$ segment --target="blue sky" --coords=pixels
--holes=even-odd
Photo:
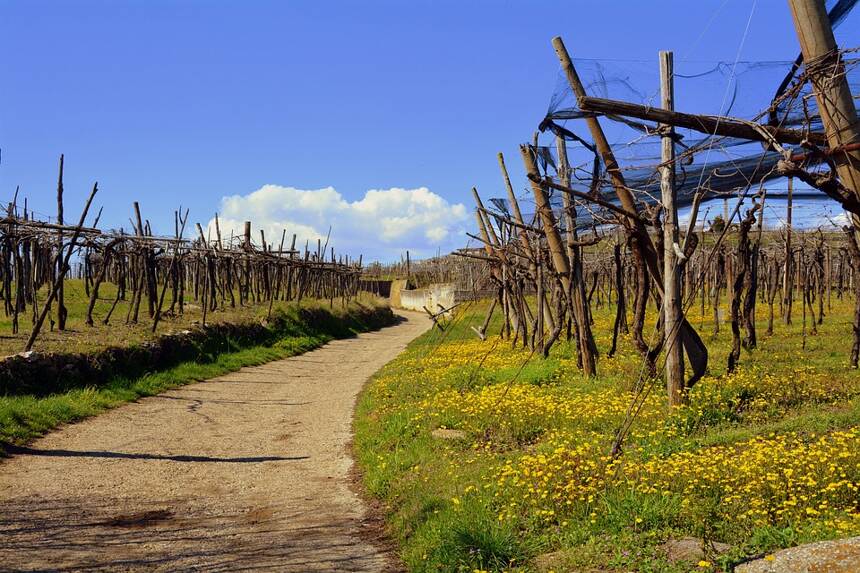
[[[432,2],[96,1],[56,2],[0,0],[0,149],[0,200],[9,201],[17,184],[39,214],[53,215],[57,157],[65,152],[67,212],[77,212],[94,181],[98,181],[106,226],[127,226],[134,199],[159,232],[172,232],[173,210],[181,204],[205,227],[216,210],[237,221],[247,216],[273,224],[286,223],[301,232],[324,234],[330,222],[336,249],[390,259],[406,247],[425,255],[459,246],[470,223],[470,189],[474,184],[487,196],[501,194],[496,153],[503,150],[518,188],[524,185],[516,146],[529,138],[546,111],[559,69],[549,39],[561,34],[575,58],[654,60],[655,76],[658,49],[674,49],[676,61],[734,61],[752,11],[741,60],[792,60],[799,50],[785,0],[707,0],[667,2],[536,2],[436,1]],[[860,45],[856,13],[837,31],[843,45]]]

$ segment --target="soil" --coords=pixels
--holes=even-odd
[[[378,539],[379,525],[350,483],[351,418],[357,395],[368,378],[432,324],[422,314],[399,311],[404,320],[396,326],[335,342],[303,355],[239,371],[132,403],[53,433],[25,447],[12,448],[12,457],[0,463],[0,568],[6,571],[90,571],[167,570],[226,571],[257,570],[290,571],[392,571],[400,568],[384,539]]]

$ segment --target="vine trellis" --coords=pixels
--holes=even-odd
[[[154,333],[162,318],[183,315],[187,299],[200,305],[204,326],[209,314],[219,309],[247,305],[268,305],[269,316],[276,301],[300,301],[305,298],[348,301],[358,293],[362,261],[335,255],[334,249],[318,240],[315,249],[306,244],[303,250],[296,249],[296,235],[292,235],[289,247],[285,247],[287,232],[283,230],[278,247],[267,242],[264,231],[260,230],[260,243],[255,243],[251,236],[251,222],[245,222],[243,235],[223,238],[216,214],[215,237],[208,237],[197,223],[195,236],[186,236],[189,211],[174,211],[174,236],[155,236],[148,220],[142,218],[139,204],[135,201],[132,231],[98,229],[101,211],[90,226],[84,224],[97,189],[95,185],[77,225],[63,223],[63,160],[61,156],[57,195],[58,215],[56,224],[36,219],[25,203],[20,213],[16,195],[0,220],[0,296],[6,316],[11,317],[12,333],[17,335],[23,322],[29,319],[32,329],[24,350],[31,350],[47,318],[51,329],[66,330],[67,311],[63,285],[70,279],[82,280],[88,301],[84,321],[90,328],[98,321],[106,325],[119,319],[133,325],[148,320]],[[108,311],[101,316],[94,316],[101,287],[107,282],[116,285],[116,293]],[[126,301],[124,318],[116,316],[115,312],[122,301]]]

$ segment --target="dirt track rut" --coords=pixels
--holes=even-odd
[[[253,570],[292,571],[388,571],[396,568],[357,494],[351,490],[349,444],[355,397],[370,375],[401,352],[405,345],[429,327],[430,322],[417,313],[400,312],[407,320],[395,326],[332,343],[303,355],[239,371],[132,403],[50,434],[0,463],[0,569],[5,571],[158,570],[232,571]]]

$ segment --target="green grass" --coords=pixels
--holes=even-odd
[[[387,308],[366,303],[353,303],[345,307],[337,304],[332,309],[323,303],[308,301],[300,305],[290,305],[279,309],[270,321],[264,340],[228,340],[223,351],[215,353],[202,353],[197,360],[184,362],[166,369],[141,372],[138,376],[113,378],[100,386],[86,386],[46,396],[26,395],[0,396],[0,453],[3,443],[20,445],[61,425],[78,421],[124,403],[146,396],[154,395],[177,386],[203,380],[243,368],[299,354],[318,347],[335,338],[342,338],[383,326],[391,321],[391,315]],[[266,309],[256,308],[253,312],[264,315]]]
[[[509,483],[498,482],[499,468],[538,456],[550,457],[558,444],[596,443],[591,459],[599,460],[608,450],[642,367],[629,337],[622,337],[617,357],[607,358],[614,307],[605,304],[595,309],[595,331],[601,352],[598,379],[585,380],[576,368],[574,347],[562,340],[545,360],[524,350],[510,351],[510,342],[478,341],[469,326],[481,323],[487,306],[483,303],[464,308],[443,334],[434,329],[413,342],[406,352],[379,372],[361,395],[355,420],[355,449],[367,491],[384,502],[390,531],[400,544],[402,557],[411,571],[654,571],[727,570],[745,558],[807,541],[860,534],[860,507],[849,498],[825,516],[796,514],[783,518],[775,514],[768,523],[751,526],[724,514],[726,492],[705,488],[689,499],[679,493],[646,493],[611,479],[593,491],[593,499],[565,498],[548,505],[517,496]],[[634,424],[621,461],[636,464],[673,459],[680,454],[701,455],[715,447],[738,447],[750,440],[796,435],[799,444],[813,443],[816,437],[860,427],[860,375],[847,367],[853,301],[838,301],[835,297],[817,334],[802,337],[802,317],[797,307],[790,327],[776,321],[774,335],[765,336],[767,308],[758,306],[759,348],[743,352],[739,371],[733,378],[724,375],[731,334],[727,324],[712,338],[709,308],[703,318],[695,306],[688,316],[702,332],[711,354],[709,375],[693,390],[691,407],[669,411],[663,403],[661,380],[654,381],[653,399]],[[707,556],[709,567],[669,562],[660,547],[667,540],[690,536],[731,544],[728,554]],[[860,466],[850,459],[842,463],[848,480],[860,487]],[[459,440],[433,437],[437,427],[461,431]],[[547,405],[573,405],[568,412],[547,409]],[[500,323],[496,316],[488,332],[499,333]],[[779,472],[782,461],[776,458],[770,471]],[[538,509],[550,507],[555,515],[541,515]]]
[[[94,326],[86,326],[85,321],[89,299],[82,280],[74,279],[64,282],[65,304],[68,314],[65,331],[59,331],[55,323],[52,329],[51,319],[56,320],[56,304],[41,330],[33,349],[39,352],[78,352],[85,353],[100,350],[111,345],[127,345],[141,343],[166,333],[180,331],[201,323],[203,316],[199,303],[193,300],[193,293],[186,292],[184,314],[171,316],[168,312],[171,296],[169,292],[165,296],[163,312],[155,333],[151,332],[152,320],[148,313],[146,301],[141,303],[138,323],[126,322],[129,313],[131,293],[127,293],[127,299],[119,301],[107,325],[102,323],[116,298],[117,288],[113,283],[103,282],[93,312]],[[28,306],[19,316],[19,333],[12,334],[12,316],[0,315],[0,355],[9,355],[22,351],[31,332],[33,319],[32,307]],[[235,292],[236,306],[225,305],[207,313],[206,324],[235,323],[256,319],[264,315],[269,303],[239,305],[239,294]],[[287,310],[295,303],[275,300],[272,311]],[[48,295],[48,287],[44,286],[37,294],[39,308]],[[314,301],[306,300],[307,304],[314,305]]]

